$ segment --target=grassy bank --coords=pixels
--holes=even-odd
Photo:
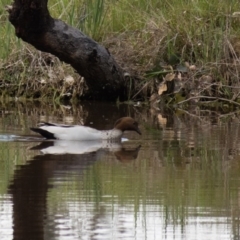
[[[108,48],[122,67],[131,74],[140,76],[143,82],[143,86],[147,86],[151,93],[158,93],[157,99],[164,92],[181,91],[187,85],[188,96],[192,96],[191,89],[204,88],[197,95],[212,91],[208,95],[216,95],[237,100],[239,82],[238,77],[239,65],[238,58],[240,54],[240,16],[239,1],[235,0],[230,1],[180,0],[151,0],[147,1],[141,0],[122,1],[108,0],[58,0],[51,0],[49,4],[49,9],[54,18],[59,18],[71,25],[76,27]],[[73,85],[78,83],[79,78],[69,66],[60,62],[52,56],[37,51],[29,45],[16,38],[14,33],[14,29],[8,21],[8,16],[3,7],[12,1],[0,0],[0,30],[1,34],[0,57],[0,77],[2,94],[9,94],[14,96],[41,97],[52,97],[56,99],[64,97],[79,97],[79,92],[75,91]],[[163,85],[162,81],[168,72],[175,75],[171,79],[177,80],[179,86],[171,90],[168,83],[162,90]],[[192,85],[196,78],[200,81]],[[201,82],[208,83],[201,87]],[[82,87],[78,84],[79,91]],[[12,90],[7,90],[10,85]],[[70,75],[72,80],[68,81]]]

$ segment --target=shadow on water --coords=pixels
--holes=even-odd
[[[112,152],[119,161],[126,162],[132,161],[137,158],[140,146],[134,149],[128,149],[122,148],[121,144],[110,145],[106,143],[104,146],[100,143],[90,143],[58,141],[54,142],[46,141],[31,148],[33,150],[39,150],[45,154],[35,156],[28,164],[19,166],[14,173],[12,182],[9,186],[8,191],[12,195],[13,209],[13,239],[35,239],[33,240],[52,239],[56,237],[55,234],[56,227],[53,222],[51,228],[47,231],[50,236],[46,236],[45,226],[48,218],[47,195],[49,190],[53,187],[51,183],[56,178],[60,181],[64,181],[64,178],[70,174],[76,174],[79,180],[84,177],[85,171],[86,169],[95,164],[95,162],[101,159],[106,155]],[[59,152],[59,148],[60,146],[62,151],[64,148],[64,151]],[[75,152],[77,148],[80,152]]]

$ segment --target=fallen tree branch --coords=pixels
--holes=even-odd
[[[9,13],[9,20],[15,28],[16,36],[29,43],[39,50],[50,53],[58,57],[60,60],[70,64],[80,75],[84,77],[88,87],[88,91],[83,94],[85,98],[114,100],[118,98],[123,99],[127,97],[127,94],[123,71],[115,61],[113,57],[106,48],[102,46],[78,30],[68,25],[62,21],[51,17],[48,10],[47,5],[48,0],[14,0],[14,2],[11,6],[7,6],[6,9]]]

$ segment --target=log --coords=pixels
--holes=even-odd
[[[9,20],[14,27],[16,36],[26,42],[32,45],[37,49],[41,51],[50,53],[56,56],[61,60],[69,64],[85,79],[88,89],[83,95],[82,97],[86,99],[103,99],[107,100],[126,99],[127,95],[126,86],[124,78],[124,72],[116,62],[113,57],[107,49],[96,42],[77,29],[70,26],[60,20],[52,18],[49,13],[47,6],[48,0],[14,0],[13,4],[7,8],[9,15]]]

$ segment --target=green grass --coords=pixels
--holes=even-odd
[[[125,0],[120,1],[114,0],[61,0],[59,1],[53,0],[49,2],[49,9],[52,16],[58,18],[79,29],[89,36],[108,47],[113,54],[117,56],[118,60],[125,63],[130,68],[136,69],[139,74],[143,76],[144,72],[151,69],[156,65],[163,61],[171,64],[171,60],[173,56],[177,56],[178,61],[205,66],[229,61],[230,52],[238,56],[240,55],[240,47],[235,48],[234,45],[240,46],[240,31],[239,29],[240,17],[232,17],[233,13],[239,11],[239,0],[225,1],[214,0],[210,1],[204,0],[189,1],[185,0],[133,0],[129,1]],[[15,62],[19,61],[23,63],[27,69],[31,63],[31,59],[27,61],[21,61],[27,53],[26,48],[34,52],[35,50],[25,43],[15,37],[14,29],[8,21],[7,12],[3,10],[5,5],[10,4],[11,1],[0,0],[0,70],[5,69],[4,67]],[[30,72],[31,79],[36,79],[36,73]],[[6,78],[6,74],[0,73],[0,78]],[[20,80],[13,74],[14,81]]]

